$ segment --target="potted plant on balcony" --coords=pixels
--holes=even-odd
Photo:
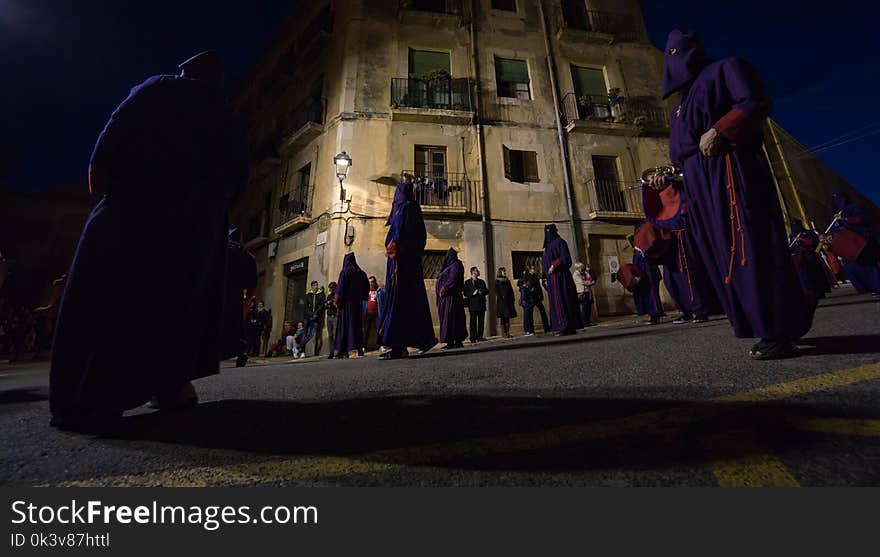
[[[451,74],[445,69],[434,69],[422,75],[421,80],[426,84],[428,101],[435,106],[448,108],[451,103],[450,95],[451,91]]]
[[[611,88],[608,92],[608,98],[611,109],[611,116],[616,121],[622,121],[624,115],[623,106],[625,99],[621,94],[621,88]]]

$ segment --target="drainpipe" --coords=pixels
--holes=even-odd
[[[484,255],[486,262],[486,280],[488,285],[494,275],[494,240],[491,223],[489,219],[489,206],[488,199],[489,189],[488,176],[485,161],[485,149],[484,132],[481,111],[482,103],[479,76],[479,58],[477,52],[476,32],[475,28],[476,0],[472,0],[470,7],[470,19],[469,23],[471,66],[471,76],[474,94],[473,119],[476,129],[476,138],[478,149],[478,163],[481,182],[481,207]],[[488,304],[487,310],[490,316],[495,315],[495,296],[490,295],[487,300]],[[496,320],[489,318],[487,322],[487,327],[490,337],[497,333]]]
[[[582,249],[581,235],[576,223],[573,207],[573,193],[569,169],[569,157],[561,117],[560,99],[555,72],[555,66],[549,36],[549,32],[544,12],[544,0],[539,0],[538,5],[542,31],[544,39],[547,63],[554,107],[558,139],[562,162],[563,178],[570,223],[572,229],[575,246],[576,259],[580,260],[585,253]]]

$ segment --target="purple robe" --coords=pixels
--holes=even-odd
[[[247,182],[247,152],[241,131],[219,85],[205,80],[174,76],[154,76],[135,88],[113,114],[97,141],[90,164],[96,176],[105,176],[110,189],[93,210],[84,227],[69,271],[55,335],[50,376],[50,406],[57,423],[80,420],[100,411],[131,409],[188,381],[219,372],[229,206]],[[135,328],[120,325],[130,316]]]
[[[547,224],[545,228],[545,237],[543,246],[542,269],[546,279],[552,326],[555,331],[562,333],[571,333],[583,326],[579,302],[575,285],[570,271],[572,261],[567,244],[559,235],[555,224]],[[552,265],[554,269],[552,273],[548,272]]]
[[[370,287],[367,275],[358,265],[354,253],[347,253],[344,258],[342,268],[338,278],[334,298],[337,309],[334,343],[334,349],[337,353],[346,354],[352,350],[358,350],[364,348],[363,327],[363,304],[368,298]]]
[[[819,237],[814,231],[805,229],[799,219],[791,219],[791,233],[789,237],[789,245],[793,261],[802,289],[806,292],[810,293],[817,298],[824,298],[831,288],[825,269],[825,264],[816,251],[819,245]]]
[[[412,182],[398,184],[390,214],[386,224],[389,228],[385,242],[387,256],[385,305],[379,330],[380,344],[399,351],[408,347],[421,348],[436,342],[424,281],[421,258],[426,244],[427,236],[420,206],[415,199]]]
[[[873,242],[863,252],[857,261],[849,261],[841,258],[842,266],[848,278],[858,293],[880,293],[880,261],[878,261],[877,244]],[[851,203],[845,192],[837,191],[832,194],[832,207],[842,218],[836,222],[831,231],[832,238],[836,236],[844,229],[870,237],[871,231],[863,209],[857,204]]]
[[[453,344],[460,343],[468,336],[466,324],[463,293],[464,277],[464,268],[455,250],[451,247],[447,253],[442,270],[438,278],[436,286],[437,305],[440,322],[440,341]]]
[[[699,35],[672,31],[666,48],[663,90],[664,99],[679,90],[682,96],[671,112],[670,161],[682,168],[688,201],[688,230],[696,251],[706,268],[709,280],[738,337],[771,340],[791,340],[802,337],[811,327],[816,302],[791,285],[799,284],[791,259],[781,209],[768,162],[762,150],[761,124],[769,114],[772,103],[754,69],[742,60],[730,58],[714,62],[706,60]],[[700,137],[713,126],[729,143],[719,156],[706,157],[699,150]]]
[[[633,257],[633,264],[644,272],[645,278],[639,285],[634,294],[633,292],[637,315],[648,315],[652,317],[659,317],[663,315],[663,309],[660,297],[660,284],[663,280],[658,265],[648,264],[644,257],[639,251],[635,250]]]

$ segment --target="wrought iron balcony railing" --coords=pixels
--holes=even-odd
[[[466,78],[444,78],[432,79],[410,78],[392,78],[391,87],[391,105],[396,108],[422,108],[467,111],[473,111],[470,80]]]
[[[300,108],[289,113],[283,122],[281,134],[280,134],[282,142],[289,138],[304,126],[309,123],[313,123],[322,125],[324,121],[324,109],[323,102],[318,98],[307,103]]]
[[[592,10],[587,10],[584,0],[563,0],[561,8],[557,12],[557,24],[561,30],[575,30],[612,35],[616,40],[625,41],[637,41],[642,40],[642,33],[635,18],[629,15],[625,14]]]
[[[298,218],[310,216],[309,199],[309,190],[308,186],[298,186],[283,194],[278,201],[278,223],[276,227],[282,226],[290,221]]]
[[[653,97],[625,97],[622,102],[611,103],[607,96],[587,95],[577,96],[573,93],[568,93],[563,97],[562,104],[563,120],[566,126],[577,121],[592,121],[627,124],[637,127],[640,132],[648,130],[664,131],[668,129],[668,117],[664,108]]]
[[[462,4],[461,0],[400,0],[400,8],[402,9],[446,14],[459,15],[462,13]]]
[[[632,184],[627,182],[598,179],[592,179],[587,182],[587,195],[589,202],[589,213],[626,213],[641,216],[643,213],[641,195],[641,190],[637,188],[631,188]]]
[[[462,173],[427,174],[410,171],[403,171],[415,176],[415,185],[414,189],[416,198],[426,211],[431,208],[462,209],[467,213],[478,214],[478,190],[480,181],[472,179]]]

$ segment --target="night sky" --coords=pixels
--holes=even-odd
[[[243,76],[297,0],[235,2],[182,0],[0,0],[0,97],[3,135],[0,139],[0,187],[26,191],[85,186],[85,172],[92,145],[110,113],[133,86],[152,74],[176,72],[176,65],[191,54],[211,47],[221,51],[226,61],[230,89]],[[785,0],[742,0],[735,2],[641,0],[652,42],[662,49],[668,30],[677,27],[702,31],[710,57],[740,56],[757,65],[776,101],[773,117],[809,148],[826,144],[833,147],[817,154],[835,170],[880,205],[880,183],[875,179],[880,142],[880,62],[880,19],[877,8],[865,0],[832,3]]]

